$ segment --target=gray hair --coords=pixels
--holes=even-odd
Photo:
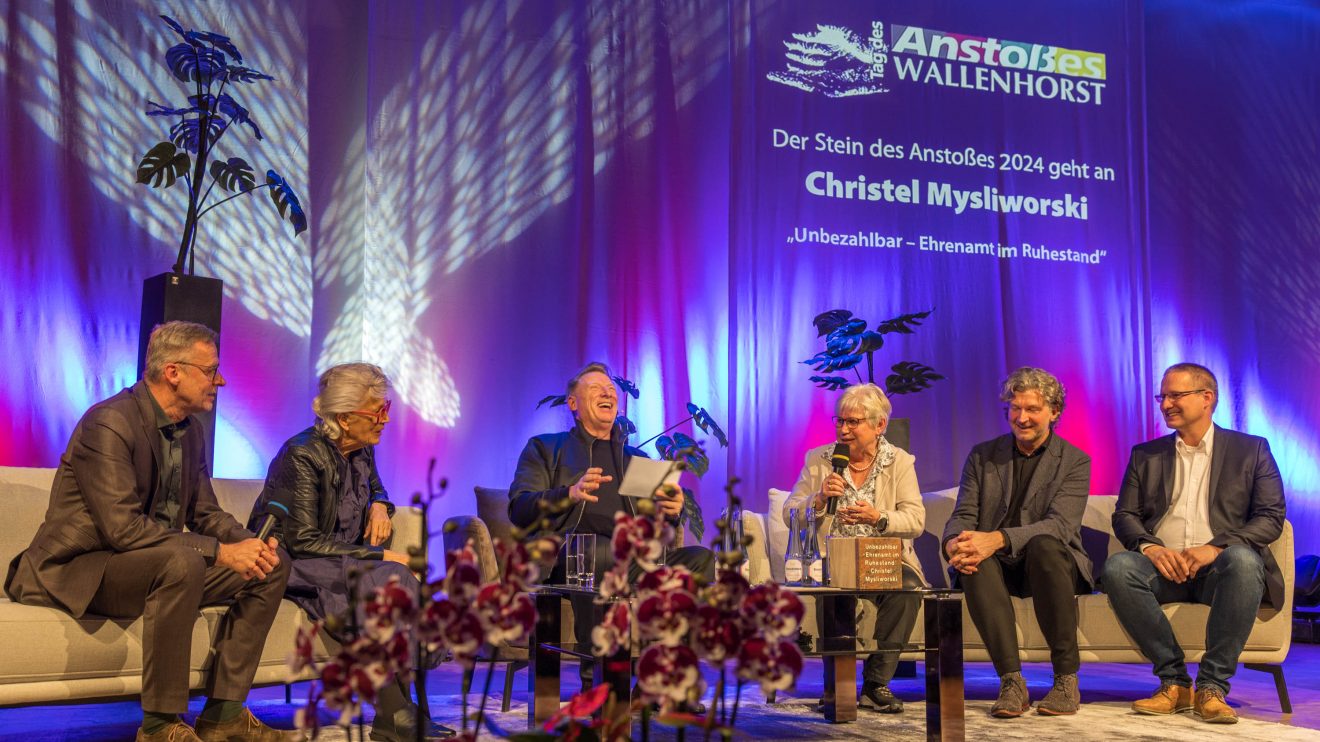
[[[569,395],[573,394],[582,377],[590,373],[597,372],[604,374],[611,379],[611,383],[613,383],[613,377],[610,370],[607,365],[601,362],[593,361],[588,363],[567,381],[566,391]]]
[[[845,409],[857,409],[863,411],[867,420],[874,426],[879,427],[888,420],[892,412],[892,404],[882,389],[874,384],[869,383],[848,387],[839,398],[836,407],[836,413],[841,415]]]
[[[1174,372],[1183,372],[1191,375],[1195,383],[1211,391],[1215,397],[1210,407],[1212,411],[1216,408],[1219,400],[1217,378],[1208,368],[1202,365],[1190,362],[1180,362],[1171,366],[1164,371],[1164,376]]]
[[[338,415],[358,410],[365,401],[372,399],[385,399],[390,389],[390,380],[378,366],[367,363],[347,363],[334,366],[322,373],[319,380],[319,391],[312,404],[313,410],[318,417],[316,428],[330,440],[338,440],[342,431],[336,419]]]
[[[1065,388],[1055,376],[1041,368],[1024,366],[1013,371],[1001,383],[1000,401],[1007,403],[1011,401],[1015,394],[1031,391],[1038,392],[1050,408],[1054,411],[1056,416],[1061,416],[1065,406],[1066,392]]]
[[[197,323],[182,321],[171,321],[156,326],[152,329],[147,345],[144,375],[147,381],[158,382],[163,378],[164,367],[169,364],[185,360],[182,356],[191,351],[196,343],[201,342],[217,346],[218,333],[208,327]]]

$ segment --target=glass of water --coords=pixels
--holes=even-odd
[[[595,581],[596,534],[571,534],[567,543],[566,572],[568,585],[587,589],[594,589]]]

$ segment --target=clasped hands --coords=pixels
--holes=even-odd
[[[570,487],[569,496],[572,501],[593,503],[598,501],[599,497],[593,493],[603,484],[613,481],[613,476],[603,475],[603,469],[599,467],[590,467],[577,482]],[[682,511],[684,499],[683,491],[676,485],[667,483],[660,486],[653,495],[659,510],[664,516],[671,518],[677,517]]]
[[[280,561],[276,550],[278,543],[274,537],[267,539],[264,543],[256,538],[250,538],[234,543],[218,545],[215,561],[217,566],[223,566],[237,573],[246,580],[255,579],[263,579],[273,571]]]
[[[1153,545],[1142,552],[1155,566],[1162,576],[1175,583],[1181,584],[1197,576],[1200,570],[1210,565],[1224,549],[1213,545],[1205,544],[1178,551],[1159,545]]]
[[[985,532],[966,530],[946,542],[945,548],[950,566],[963,574],[975,574],[978,570],[978,565],[987,558],[1006,546],[1006,538],[1002,531]]]
[[[835,517],[839,523],[848,525],[857,524],[874,526],[880,521],[881,513],[870,502],[858,501],[853,504],[840,508],[836,513]],[[822,484],[821,490],[814,499],[813,506],[818,511],[823,509],[829,498],[840,497],[844,495],[846,486],[844,479],[838,473],[830,473]]]

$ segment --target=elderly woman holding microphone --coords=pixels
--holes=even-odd
[[[256,528],[271,500],[287,506],[288,512],[272,532],[293,558],[286,596],[315,619],[348,613],[351,572],[356,572],[356,592],[364,597],[396,576],[405,586],[418,584],[408,565],[409,555],[385,547],[391,536],[394,507],[377,473],[374,450],[390,417],[389,380],[379,367],[364,362],[333,366],[320,376],[318,393],[311,406],[317,417],[315,424],[286,441],[269,467],[265,485],[251,515],[249,527]],[[406,685],[396,680],[379,690],[370,739],[391,741],[414,740],[418,714]],[[430,721],[423,712],[424,740],[443,739],[455,736],[454,731]],[[342,644],[349,637],[330,632]]]
[[[919,588],[925,585],[911,540],[923,533],[925,513],[915,472],[913,456],[889,443],[884,437],[892,407],[884,392],[873,383],[850,387],[839,397],[834,418],[837,442],[808,450],[802,471],[784,507],[785,523],[790,509],[812,507],[823,521],[819,533],[843,537],[894,537],[903,539],[903,588]],[[865,659],[861,696],[881,713],[901,713],[904,704],[887,687],[897,667],[898,657],[915,624],[921,597],[916,593],[878,593],[870,597],[877,606],[875,633],[877,649]],[[847,445],[848,463],[842,475],[834,472],[831,461],[837,444]],[[837,499],[836,515],[826,515],[829,499]]]

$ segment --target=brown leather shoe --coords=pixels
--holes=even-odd
[[[1173,683],[1162,683],[1158,691],[1151,697],[1132,702],[1131,707],[1136,713],[1152,715],[1168,715],[1193,709],[1193,693],[1191,688]]]
[[[227,722],[215,722],[199,717],[196,722],[196,735],[203,742],[304,742],[307,738],[303,732],[296,730],[287,731],[275,729],[266,725],[255,717],[248,709],[244,708],[237,716]]]
[[[1194,713],[1208,723],[1233,724],[1238,723],[1238,717],[1235,711],[1226,703],[1223,691],[1215,686],[1207,686],[1196,691],[1194,701]]]
[[[1028,689],[1024,679],[1020,672],[1014,672],[1001,675],[1001,686],[999,696],[991,710],[991,715],[996,718],[1014,718],[1019,717],[1031,708]]]
[[[140,726],[136,733],[135,742],[200,742],[200,738],[196,734],[193,728],[181,720],[179,720],[151,734],[147,734]]]

